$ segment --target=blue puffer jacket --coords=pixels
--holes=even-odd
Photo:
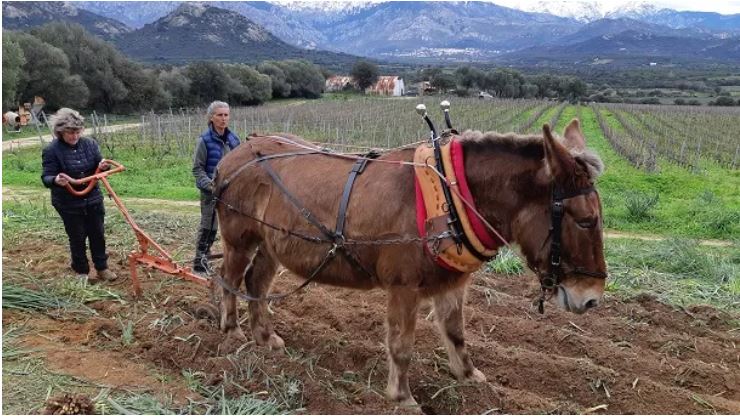
[[[201,138],[206,145],[207,155],[205,167],[205,170],[209,178],[213,178],[215,168],[223,156],[223,146],[225,142],[229,146],[229,150],[232,150],[240,144],[240,139],[227,128],[224,132],[224,136],[219,136],[210,126],[209,129],[202,133]]]
[[[79,179],[94,174],[96,169],[102,158],[98,145],[93,139],[82,137],[74,147],[61,140],[55,138],[42,152],[42,173],[41,177],[43,184],[51,190],[52,205],[60,210],[71,211],[85,208],[89,206],[102,203],[103,198],[98,185],[89,193],[82,197],[74,196],[64,188],[54,184],[54,178],[60,173],[64,173],[75,179]],[[80,189],[85,188],[81,185]]]

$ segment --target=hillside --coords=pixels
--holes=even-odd
[[[126,54],[141,61],[164,63],[179,63],[206,59],[252,63],[273,59],[306,59],[315,63],[328,66],[346,64],[357,59],[351,55],[301,49],[288,44],[274,36],[262,26],[235,12],[199,3],[184,3],[170,13],[154,22],[127,34],[116,41],[118,48]]]
[[[88,31],[106,40],[114,40],[131,31],[131,28],[117,20],[99,15],[80,8],[69,2],[13,2],[3,1],[2,6],[2,21],[3,29],[24,29],[62,20],[82,25]]]

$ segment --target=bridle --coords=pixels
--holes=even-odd
[[[554,186],[551,193],[550,211],[551,223],[549,230],[550,242],[549,269],[547,273],[539,274],[541,289],[541,295],[539,299],[538,310],[540,313],[544,313],[544,303],[549,293],[553,293],[556,288],[560,286],[564,273],[562,266],[561,256],[562,248],[562,220],[564,216],[564,201],[578,196],[587,195],[596,191],[593,186],[566,193],[560,186]],[[577,274],[606,279],[607,274],[602,272],[586,270],[577,266],[571,271]]]

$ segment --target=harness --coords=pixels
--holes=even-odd
[[[551,223],[549,231],[550,239],[550,253],[549,270],[543,274],[539,273],[541,288],[541,295],[538,301],[538,311],[544,314],[544,302],[549,294],[554,292],[555,288],[559,287],[565,272],[563,271],[561,259],[562,241],[562,220],[564,216],[564,200],[595,192],[595,188],[592,186],[578,190],[566,194],[562,189],[556,186],[551,193],[551,200],[550,209]],[[570,272],[600,278],[606,278],[607,274],[599,272],[590,271],[577,267]]]
[[[282,299],[306,287],[339,251],[352,266],[360,270],[372,279],[375,275],[364,267],[347,245],[396,244],[422,242],[440,266],[449,270],[469,273],[476,270],[486,261],[495,256],[500,246],[509,244],[476,210],[464,172],[462,145],[454,138],[446,109],[445,116],[449,130],[439,137],[424,109],[423,116],[431,128],[431,143],[417,146],[413,163],[406,162],[377,160],[382,162],[412,165],[415,169],[418,238],[405,238],[367,241],[349,240],[344,236],[344,223],[354,181],[365,169],[368,162],[380,156],[373,151],[361,157],[333,153],[326,149],[302,145],[284,137],[270,136],[295,145],[304,150],[267,155],[253,153],[255,157],[228,176],[214,192],[214,198],[228,208],[272,229],[315,243],[328,243],[332,245],[323,260],[302,284],[289,292],[257,298],[244,294],[231,287],[217,275],[212,277],[227,291],[245,301],[266,301]],[[355,160],[344,187],[339,207],[334,232],[328,229],[288,190],[277,173],[270,166],[269,160],[311,154],[318,154]],[[247,168],[256,165],[261,166],[289,201],[307,221],[321,231],[323,237],[309,236],[281,228],[243,212],[222,199],[221,195],[233,179]],[[565,273],[561,265],[563,200],[596,192],[592,186],[568,193],[555,186],[551,192],[550,259],[547,273],[541,273],[535,268],[541,282],[541,295],[539,299],[539,312],[544,314],[544,301],[560,284]],[[606,279],[606,274],[576,267],[568,272]],[[487,233],[486,227],[496,234],[496,239]]]
[[[349,200],[356,178],[364,172],[368,162],[379,157],[380,153],[373,150],[356,159],[349,173],[343,191],[338,210],[336,226],[333,232],[318,220],[285,185],[280,177],[271,166],[269,161],[273,159],[311,154],[323,154],[332,155],[327,150],[322,149],[265,155],[258,152],[253,153],[255,157],[232,174],[215,193],[214,197],[219,201],[225,203],[220,198],[221,193],[227,188],[231,180],[249,166],[258,165],[269,175],[274,183],[290,203],[298,210],[302,217],[315,227],[323,234],[323,238],[310,237],[290,231],[289,234],[315,243],[330,243],[331,245],[324,258],[307,279],[299,286],[287,293],[269,295],[263,298],[256,298],[242,293],[228,285],[223,279],[217,276],[212,277],[230,293],[246,301],[254,301],[277,300],[282,299],[304,288],[315,279],[323,269],[339,252],[348,262],[351,266],[361,271],[371,279],[375,279],[375,275],[364,266],[359,259],[346,244],[347,240],[344,234],[344,228]],[[274,229],[280,229],[252,216],[246,215]],[[234,209],[231,205],[226,204],[229,208]]]
[[[441,267],[453,271],[468,273],[475,271],[485,262],[495,256],[499,247],[504,244],[490,235],[481,221],[473,212],[475,208],[472,195],[468,186],[464,170],[463,148],[460,142],[450,133],[439,139],[440,143],[438,149],[428,145],[419,146],[414,155],[417,216],[417,227],[421,236],[443,233],[447,236],[444,240],[435,240],[435,246],[425,246],[427,251]],[[430,167],[434,163],[438,171],[444,176],[446,182]],[[463,198],[469,203],[464,203]]]

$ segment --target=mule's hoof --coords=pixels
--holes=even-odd
[[[418,404],[411,394],[402,392],[398,390],[392,392],[390,388],[386,390],[386,395],[389,400],[396,402],[400,406],[409,407],[414,406],[418,406]]]
[[[276,350],[280,350],[284,348],[285,344],[284,340],[281,337],[274,333],[272,333],[268,339],[266,343],[266,346],[270,349]]]
[[[416,400],[412,397],[407,397],[409,398],[404,399],[399,402],[399,405],[403,407],[414,407],[418,406],[418,404]]]
[[[470,376],[466,377],[467,381],[475,382],[480,383],[486,382],[486,377],[481,371],[474,367],[473,371]]]
[[[241,329],[241,328],[236,327],[238,328],[233,328],[227,331],[227,339],[236,341],[242,343],[247,343],[249,340]]]

